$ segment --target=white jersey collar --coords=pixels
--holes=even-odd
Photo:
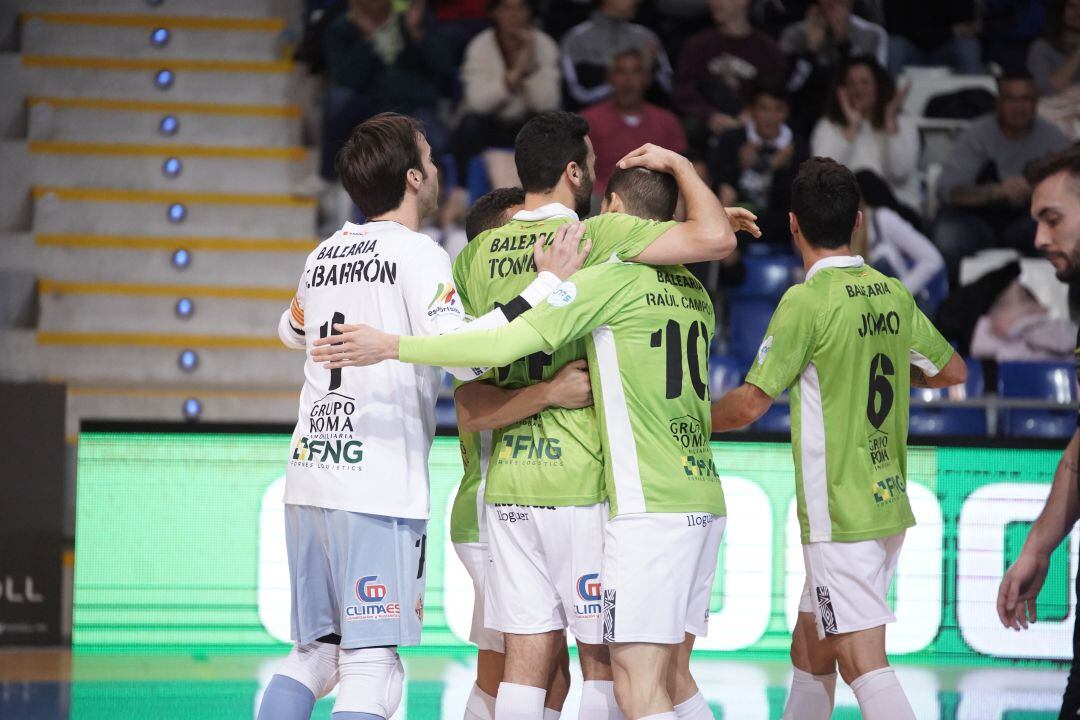
[[[806,275],[805,280],[808,281],[819,271],[828,268],[855,268],[864,266],[866,261],[860,256],[833,256],[824,258],[815,263],[809,270]]]
[[[557,202],[544,205],[534,210],[521,210],[513,216],[514,220],[530,222],[534,222],[546,220],[558,217],[567,217],[574,221],[579,221],[577,213],[569,208]]]

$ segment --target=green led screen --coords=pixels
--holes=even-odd
[[[289,438],[286,434],[82,433],[79,442],[77,522],[73,643],[79,652],[110,652],[118,649],[236,651],[281,650],[288,639],[289,601],[281,500]],[[989,448],[913,448],[910,453],[908,490],[919,525],[908,532],[891,595],[898,619],[888,633],[890,653],[921,663],[993,664],[1020,660],[1039,664],[1070,657],[1078,533],[1056,554],[1040,600],[1040,622],[1021,635],[1001,628],[994,610],[998,583],[1045,500],[1060,451]],[[727,442],[714,444],[714,454],[728,497],[729,518],[714,588],[709,636],[697,646],[705,655],[785,659],[804,575],[794,512],[793,468],[789,444]],[[431,493],[424,645],[413,653],[464,651],[471,613],[472,585],[449,545],[446,519],[461,469],[457,438],[437,437],[430,456]]]

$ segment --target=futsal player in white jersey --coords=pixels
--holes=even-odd
[[[285,515],[292,598],[292,650],[268,685],[259,712],[259,720],[297,720],[309,718],[314,702],[340,682],[333,720],[384,720],[391,717],[400,702],[404,672],[396,647],[419,644],[423,616],[428,495],[428,453],[435,428],[434,407],[441,380],[440,369],[386,362],[375,367],[326,370],[307,356],[299,413],[286,472]],[[407,116],[385,113],[358,125],[337,158],[337,171],[349,195],[370,220],[364,226],[348,223],[309,254],[294,300],[279,322],[279,336],[288,347],[308,350],[312,339],[339,334],[334,325],[361,322],[400,334],[434,335],[461,329],[466,319],[454,288],[449,257],[433,240],[417,232],[420,218],[434,210],[438,196],[437,172],[421,125]],[[564,278],[580,267],[588,248],[578,249],[581,231],[570,229],[547,249],[537,246],[539,277],[512,305],[523,310],[545,298]],[[507,316],[499,309],[475,321],[484,328],[505,324]],[[478,369],[451,369],[457,378],[470,379],[483,372]]]

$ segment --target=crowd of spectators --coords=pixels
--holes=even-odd
[[[509,153],[518,129],[535,113],[557,108],[577,111],[590,121],[599,196],[619,156],[647,141],[688,153],[725,203],[747,206],[759,215],[765,245],[775,252],[791,252],[787,218],[791,179],[800,162],[812,154],[832,157],[858,171],[868,203],[861,244],[871,261],[919,292],[942,272],[955,285],[961,259],[984,248],[1007,247],[1031,253],[1034,226],[1026,212],[1030,191],[1022,177],[1024,164],[1077,138],[1080,122],[1080,0],[309,0],[308,46],[316,45],[327,80],[323,119],[323,178],[333,181],[333,156],[352,125],[380,111],[406,112],[424,122],[433,151],[448,169],[448,192],[465,193],[473,158]],[[997,74],[995,108],[983,117],[971,110],[948,155],[932,159],[944,167],[936,187],[928,185],[917,118],[902,111],[910,85],[904,74],[919,66],[944,66],[957,74]],[[488,165],[491,180],[502,184],[514,179],[511,159],[508,174]]]

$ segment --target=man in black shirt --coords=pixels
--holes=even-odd
[[[1047,575],[1051,554],[1069,534],[1080,515],[1080,491],[1078,487],[1078,469],[1080,465],[1080,422],[1058,465],[1047,502],[1031,529],[1018,558],[1007,571],[1000,585],[997,606],[999,617],[1005,626],[1016,630],[1025,629],[1037,619],[1036,600]],[[1031,215],[1038,222],[1035,247],[1053,263],[1059,281],[1072,283],[1080,281],[1080,144],[1030,164],[1025,173],[1028,182],[1033,189]],[[1080,713],[1080,614],[1074,630],[1074,657],[1058,720],[1074,718]],[[1077,372],[1080,379],[1080,336],[1077,342]]]

